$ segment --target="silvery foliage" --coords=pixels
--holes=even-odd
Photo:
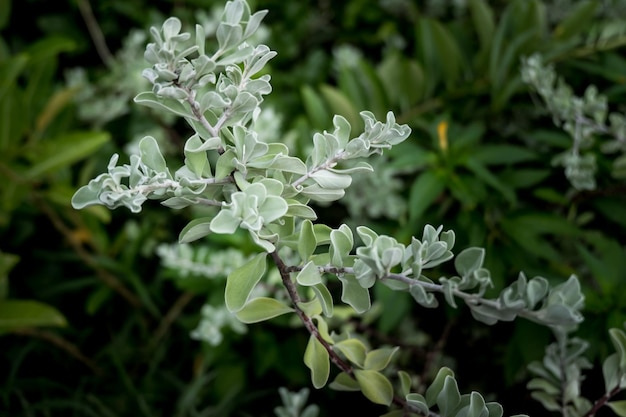
[[[255,242],[268,251],[274,251],[272,223],[281,223],[283,216],[315,218],[315,213],[305,205],[311,200],[328,202],[340,199],[351,182],[351,174],[372,170],[365,161],[345,169],[339,166],[341,161],[370,156],[406,139],[411,129],[396,124],[392,113],[388,114],[386,122],[378,122],[370,112],[362,112],[365,128],[359,136],[350,138],[351,127],[344,117],[334,117],[335,130],[316,134],[313,139],[314,147],[306,162],[288,155],[288,148],[280,143],[263,143],[249,125],[263,101],[263,96],[271,92],[268,74],[258,75],[275,53],[264,45],[252,46],[246,42],[259,26],[266,12],[251,13],[247,4],[241,0],[227,3],[222,21],[216,30],[217,50],[209,55],[205,50],[206,39],[202,26],[196,25],[195,43],[189,44],[192,35],[180,32],[182,25],[176,17],[167,19],[160,30],[150,29],[155,42],[148,44],[144,58],[153,66],[143,71],[144,75],[153,85],[152,91],[138,94],[134,101],[151,107],[164,108],[186,119],[196,133],[187,140],[184,148],[185,164],[172,174],[154,138],[146,136],[139,144],[140,154],[130,156],[130,164],[118,165],[119,155],[113,155],[108,166],[108,170],[77,191],[72,201],[74,207],[81,208],[94,204],[103,204],[110,208],[125,206],[136,214],[147,199],[160,199],[165,206],[180,208],[195,204],[213,205],[221,209],[212,221],[195,223],[180,240],[187,241],[195,240],[209,233],[230,233],[240,226],[250,231]],[[219,155],[214,164],[209,158],[209,151]]]
[[[319,414],[319,407],[314,404],[306,405],[309,394],[309,388],[303,388],[297,392],[292,392],[284,387],[280,387],[279,392],[283,405],[279,406],[274,409],[275,415],[278,417],[317,417]]]
[[[239,334],[245,334],[247,331],[247,326],[238,320],[223,306],[215,306],[208,304],[204,304],[201,309],[201,319],[197,327],[190,332],[190,337],[195,340],[200,340],[205,342],[212,346],[217,346],[221,344],[224,338],[223,329],[228,328]]]
[[[587,341],[569,335],[567,331],[560,329],[555,329],[556,341],[546,347],[544,358],[540,361],[535,361],[529,364],[528,369],[535,377],[528,382],[527,387],[531,392],[531,396],[542,404],[546,410],[557,412],[564,416],[579,417],[593,416],[602,406],[608,406],[619,416],[624,416],[626,412],[626,401],[611,401],[614,396],[626,388],[626,333],[623,329],[611,328],[609,333],[615,352],[606,357],[602,365],[602,372],[605,385],[604,390],[604,395],[593,403],[581,394],[581,390],[584,377],[583,371],[592,368],[592,364],[583,355],[589,346]]]
[[[311,335],[303,358],[316,389],[328,384],[330,362],[339,366],[342,371],[329,386],[342,390],[360,390],[371,402],[388,405],[399,398],[405,411],[431,416],[502,417],[502,407],[496,403],[486,403],[480,393],[459,394],[452,372],[444,369],[425,394],[411,393],[410,377],[401,371],[398,375],[400,386],[394,389],[386,370],[398,348],[369,349],[359,338],[331,331],[326,320],[334,315],[334,301],[326,282],[334,275],[342,284],[341,300],[360,315],[371,308],[369,289],[379,283],[396,290],[409,292],[418,304],[430,308],[438,306],[437,292],[453,307],[461,298],[477,320],[489,324],[523,317],[562,331],[570,331],[583,319],[580,313],[584,300],[576,276],[552,288],[543,277],[526,278],[524,274],[492,300],[485,296],[492,285],[490,273],[483,265],[485,249],[473,247],[454,254],[455,232],[425,225],[421,238],[414,238],[406,245],[361,225],[355,228],[358,239],[346,224],[336,229],[312,222],[318,217],[309,202],[329,203],[341,198],[352,182],[352,175],[373,170],[369,164],[356,158],[367,158],[407,139],[411,128],[398,124],[390,111],[383,123],[367,111],[362,112],[364,131],[355,136],[348,121],[342,116],[333,117],[333,129],[313,135],[313,146],[305,161],[291,156],[285,143],[262,141],[253,127],[265,95],[271,93],[270,76],[262,71],[275,54],[265,45],[254,46],[249,42],[267,11],[252,13],[244,0],[228,1],[215,33],[217,44],[212,53],[207,52],[205,30],[198,24],[194,36],[181,30],[181,21],[169,17],[160,29],[152,28],[153,43],[148,44],[144,57],[152,65],[142,73],[152,83],[152,91],[138,94],[134,102],[168,111],[184,118],[195,132],[184,144],[184,165],[172,172],[155,139],[147,136],[140,141],[138,154],[131,155],[129,164],[118,165],[119,155],[113,155],[106,171],[75,192],[71,203],[78,209],[98,204],[111,208],[126,207],[137,214],[147,200],[157,200],[174,209],[200,205],[214,209],[214,214],[192,220],[181,232],[178,240],[184,244],[214,233],[232,234],[239,229],[247,230],[260,250],[227,276],[224,299],[229,313],[245,323],[254,323],[296,311]],[[268,253],[274,262],[286,291],[272,294],[260,282],[273,274],[267,272]],[[216,343],[221,334],[213,322],[206,328],[200,326],[196,335]],[[456,273],[449,277],[429,278],[438,266],[451,261]]]
[[[602,153],[622,153],[613,162],[613,175],[617,178],[626,178],[626,117],[620,113],[609,112],[607,98],[599,93],[594,85],[587,87],[582,97],[575,96],[572,89],[561,77],[558,77],[552,65],[543,64],[541,56],[536,54],[522,61],[522,79],[540,95],[553,118],[554,123],[570,135],[573,140],[571,148],[555,157],[553,163],[564,167],[566,177],[577,190],[589,190],[597,188],[595,176],[597,169],[596,155],[590,151],[597,137],[609,137],[601,146]]]
[[[161,265],[165,268],[175,272],[177,278],[184,279],[191,276],[200,277],[209,279],[224,278],[230,274],[234,269],[248,260],[246,256],[240,251],[233,248],[228,248],[217,251],[208,246],[192,246],[189,244],[159,244],[156,249],[156,253],[161,259]]]

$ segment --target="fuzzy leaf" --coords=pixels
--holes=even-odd
[[[445,377],[442,389],[437,396],[436,402],[440,411],[443,416],[453,416],[452,412],[456,409],[459,404],[461,400],[461,396],[458,388],[457,383],[454,377],[450,375]]]
[[[395,347],[393,348],[382,348],[373,350],[367,353],[364,364],[364,368],[370,370],[381,371],[387,367],[390,362],[392,357],[397,351],[400,347]]]
[[[366,357],[366,346],[359,340],[354,338],[350,338],[339,342],[334,345],[333,348],[340,351],[341,353],[345,355],[348,360],[362,368],[363,368]]]
[[[304,363],[311,371],[311,377],[313,386],[318,389],[324,387],[329,377],[330,369],[329,355],[327,351],[321,343],[315,336],[311,335],[304,354]]]
[[[236,314],[237,318],[244,323],[255,323],[270,319],[293,311],[295,310],[280,301],[272,298],[264,297],[259,297],[251,300],[240,310]]]
[[[141,92],[133,99],[136,103],[144,105],[148,107],[163,111],[170,112],[183,117],[194,118],[192,112],[185,107],[181,102],[175,99],[161,98],[157,97],[157,95],[152,92]]]
[[[311,256],[316,249],[317,243],[312,223],[309,219],[302,222],[300,230],[300,234],[298,240],[298,252],[301,258],[304,262],[308,261]]]
[[[408,404],[412,406],[417,408],[424,415],[429,415],[429,407],[424,397],[420,394],[415,393],[411,393],[406,396],[406,400]]]
[[[334,380],[329,386],[330,388],[341,391],[360,391],[360,387],[358,382],[343,371],[336,376]]]
[[[371,305],[369,290],[360,285],[360,284],[354,275],[342,275],[338,277],[342,284],[342,291],[341,300],[345,303],[349,304],[357,313],[361,314],[370,309]]]
[[[310,261],[299,271],[296,277],[296,282],[301,285],[306,286],[314,286],[322,282],[321,278],[321,274],[317,266],[311,261]]]
[[[354,374],[358,382],[365,397],[374,403],[385,405],[390,405],[393,399],[393,388],[391,382],[383,375],[377,371],[367,370],[355,370]]]
[[[197,240],[206,236],[211,233],[210,225],[212,218],[206,217],[201,217],[203,218],[198,218],[191,221],[183,228],[179,234],[179,243],[188,243]]]
[[[316,295],[316,296],[320,301],[324,315],[330,317],[333,315],[334,305],[331,293],[328,289],[322,282],[313,286],[312,285],[312,289]]]
[[[231,272],[227,278],[225,293],[225,302],[226,306],[230,312],[237,312],[245,306],[252,291],[264,274],[266,269],[266,253],[259,253],[245,264]]]
[[[446,367],[442,367],[438,372],[434,380],[427,390],[425,396],[427,404],[430,407],[437,403],[437,398],[444,387],[444,384],[446,377],[450,376],[454,377],[454,372],[450,368]]]
[[[609,329],[609,333],[614,346],[619,356],[619,366],[622,371],[626,373],[626,333],[620,329],[613,328]]]
[[[465,277],[471,275],[475,271],[480,268],[483,264],[485,253],[485,248],[473,247],[465,249],[460,253],[456,257],[454,263],[457,271],[461,277]]]

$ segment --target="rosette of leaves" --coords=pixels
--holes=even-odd
[[[554,158],[553,163],[564,168],[566,177],[577,190],[592,190],[596,188],[597,155],[593,151],[593,147],[598,137],[608,138],[602,143],[600,148],[603,153],[609,154],[622,153],[613,160],[612,175],[619,180],[625,178],[626,166],[626,119],[623,114],[609,111],[608,101],[607,97],[599,93],[597,87],[589,84],[582,97],[576,96],[565,80],[557,75],[552,65],[544,63],[541,55],[535,54],[523,60],[522,71],[522,79],[534,89],[544,101],[546,109],[552,116],[554,123],[568,133],[572,139],[572,147]]]

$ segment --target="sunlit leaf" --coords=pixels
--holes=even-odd
[[[225,303],[229,311],[236,312],[242,309],[245,305],[253,289],[265,273],[266,267],[266,253],[259,253],[242,266],[231,272],[227,278],[225,293]]]
[[[358,382],[365,397],[376,404],[390,405],[393,399],[393,388],[391,382],[383,375],[377,371],[367,370],[355,370],[354,374]]]
[[[317,338],[313,335],[311,335],[304,354],[304,363],[311,371],[311,378],[313,386],[318,389],[325,386],[330,374],[330,365],[328,352]]]
[[[236,314],[238,319],[245,323],[254,323],[264,321],[293,311],[295,310],[282,302],[273,298],[263,297],[259,297],[251,300],[241,309]]]

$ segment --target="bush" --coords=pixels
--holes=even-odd
[[[273,37],[253,31],[265,12],[251,13],[244,1],[229,2],[222,24],[204,15],[188,40],[181,20],[167,19],[145,52],[151,67],[143,72],[153,87],[124,74],[136,67],[141,35],[129,40],[119,62],[107,61],[112,73],[96,87],[76,72],[71,81],[81,119],[93,128],[124,126],[125,135],[139,137],[122,151],[133,154],[128,164],[118,163],[118,148],[107,166],[105,161],[116,146],[110,143],[74,172],[71,165],[107,141],[100,133],[69,143],[61,161],[53,150],[47,180],[51,189],[64,182],[65,199],[46,192],[51,207],[38,205],[51,223],[20,208],[16,217],[51,224],[67,238],[68,250],[43,245],[43,253],[74,253],[64,262],[86,279],[44,289],[46,265],[20,262],[14,271],[33,277],[33,289],[18,287],[5,302],[2,317],[15,317],[3,330],[48,340],[85,363],[94,375],[82,375],[79,390],[67,391],[71,380],[39,381],[32,390],[26,370],[37,376],[37,362],[13,361],[4,401],[13,414],[62,409],[77,413],[210,414],[317,415],[318,407],[305,408],[308,392],[280,391],[283,405],[278,408],[277,387],[288,384],[293,391],[305,385],[360,392],[378,407],[376,414],[433,413],[440,415],[502,415],[500,400],[508,412],[528,412],[528,403],[518,401],[531,395],[547,409],[565,415],[591,415],[623,389],[624,358],[623,303],[617,291],[622,250],[614,225],[624,222],[615,212],[621,198],[603,191],[621,187],[619,156],[613,163],[607,151],[621,152],[619,111],[607,120],[606,97],[619,98],[619,91],[604,96],[589,88],[584,100],[577,99],[543,62],[564,60],[570,67],[597,68],[576,62],[580,50],[618,47],[621,35],[602,19],[580,47],[581,22],[607,12],[587,1],[548,32],[544,3],[515,1],[499,10],[473,0],[454,17],[405,13],[415,26],[414,57],[401,47],[405,34],[383,19],[369,18],[392,34],[376,67],[359,52],[375,50],[377,37],[364,37],[358,47],[342,45],[311,78],[335,71],[337,83],[310,87],[306,72],[267,67],[275,55],[262,41]],[[74,323],[86,313],[108,325],[114,336],[87,326],[50,331],[29,326]],[[542,121],[526,98],[536,90],[553,113],[557,130]],[[10,345],[5,358],[41,355],[41,343]],[[85,295],[85,306],[58,309],[18,298],[21,293],[64,307],[79,292]],[[331,413],[330,403],[350,394],[314,391],[312,400]],[[585,370],[596,364],[593,381],[605,381],[605,389],[581,390]],[[71,199],[80,216],[67,205],[71,186],[105,170]],[[350,18],[359,1],[336,11],[349,34]],[[582,144],[598,165],[573,161]],[[593,154],[595,137],[612,133],[613,140]],[[299,116],[293,91],[301,93],[308,117]],[[103,211],[101,205],[129,208],[137,216]],[[269,84],[269,73],[280,85],[296,85],[283,95]],[[49,375],[75,375],[75,367],[61,365]],[[9,254],[34,243],[32,230]],[[124,103],[131,96],[148,111],[131,110]],[[477,39],[482,47],[474,58],[464,52]],[[567,120],[590,126],[583,137]],[[608,327],[613,347],[583,340],[605,340]],[[177,215],[146,202],[159,199]],[[20,148],[14,165],[21,168],[26,150]],[[7,255],[4,270],[9,272],[17,258]],[[502,380],[519,400],[508,401]],[[47,160],[35,152],[26,165]],[[567,182],[559,180],[558,164],[564,165]],[[113,94],[93,100],[88,91]],[[621,402],[612,401],[613,411],[622,416]],[[122,380],[125,395],[112,388]],[[314,50],[308,64],[325,53]],[[80,350],[98,352],[94,361]],[[180,229],[179,245],[169,245]],[[485,323],[504,331],[486,331]],[[430,134],[432,144],[418,142]]]

